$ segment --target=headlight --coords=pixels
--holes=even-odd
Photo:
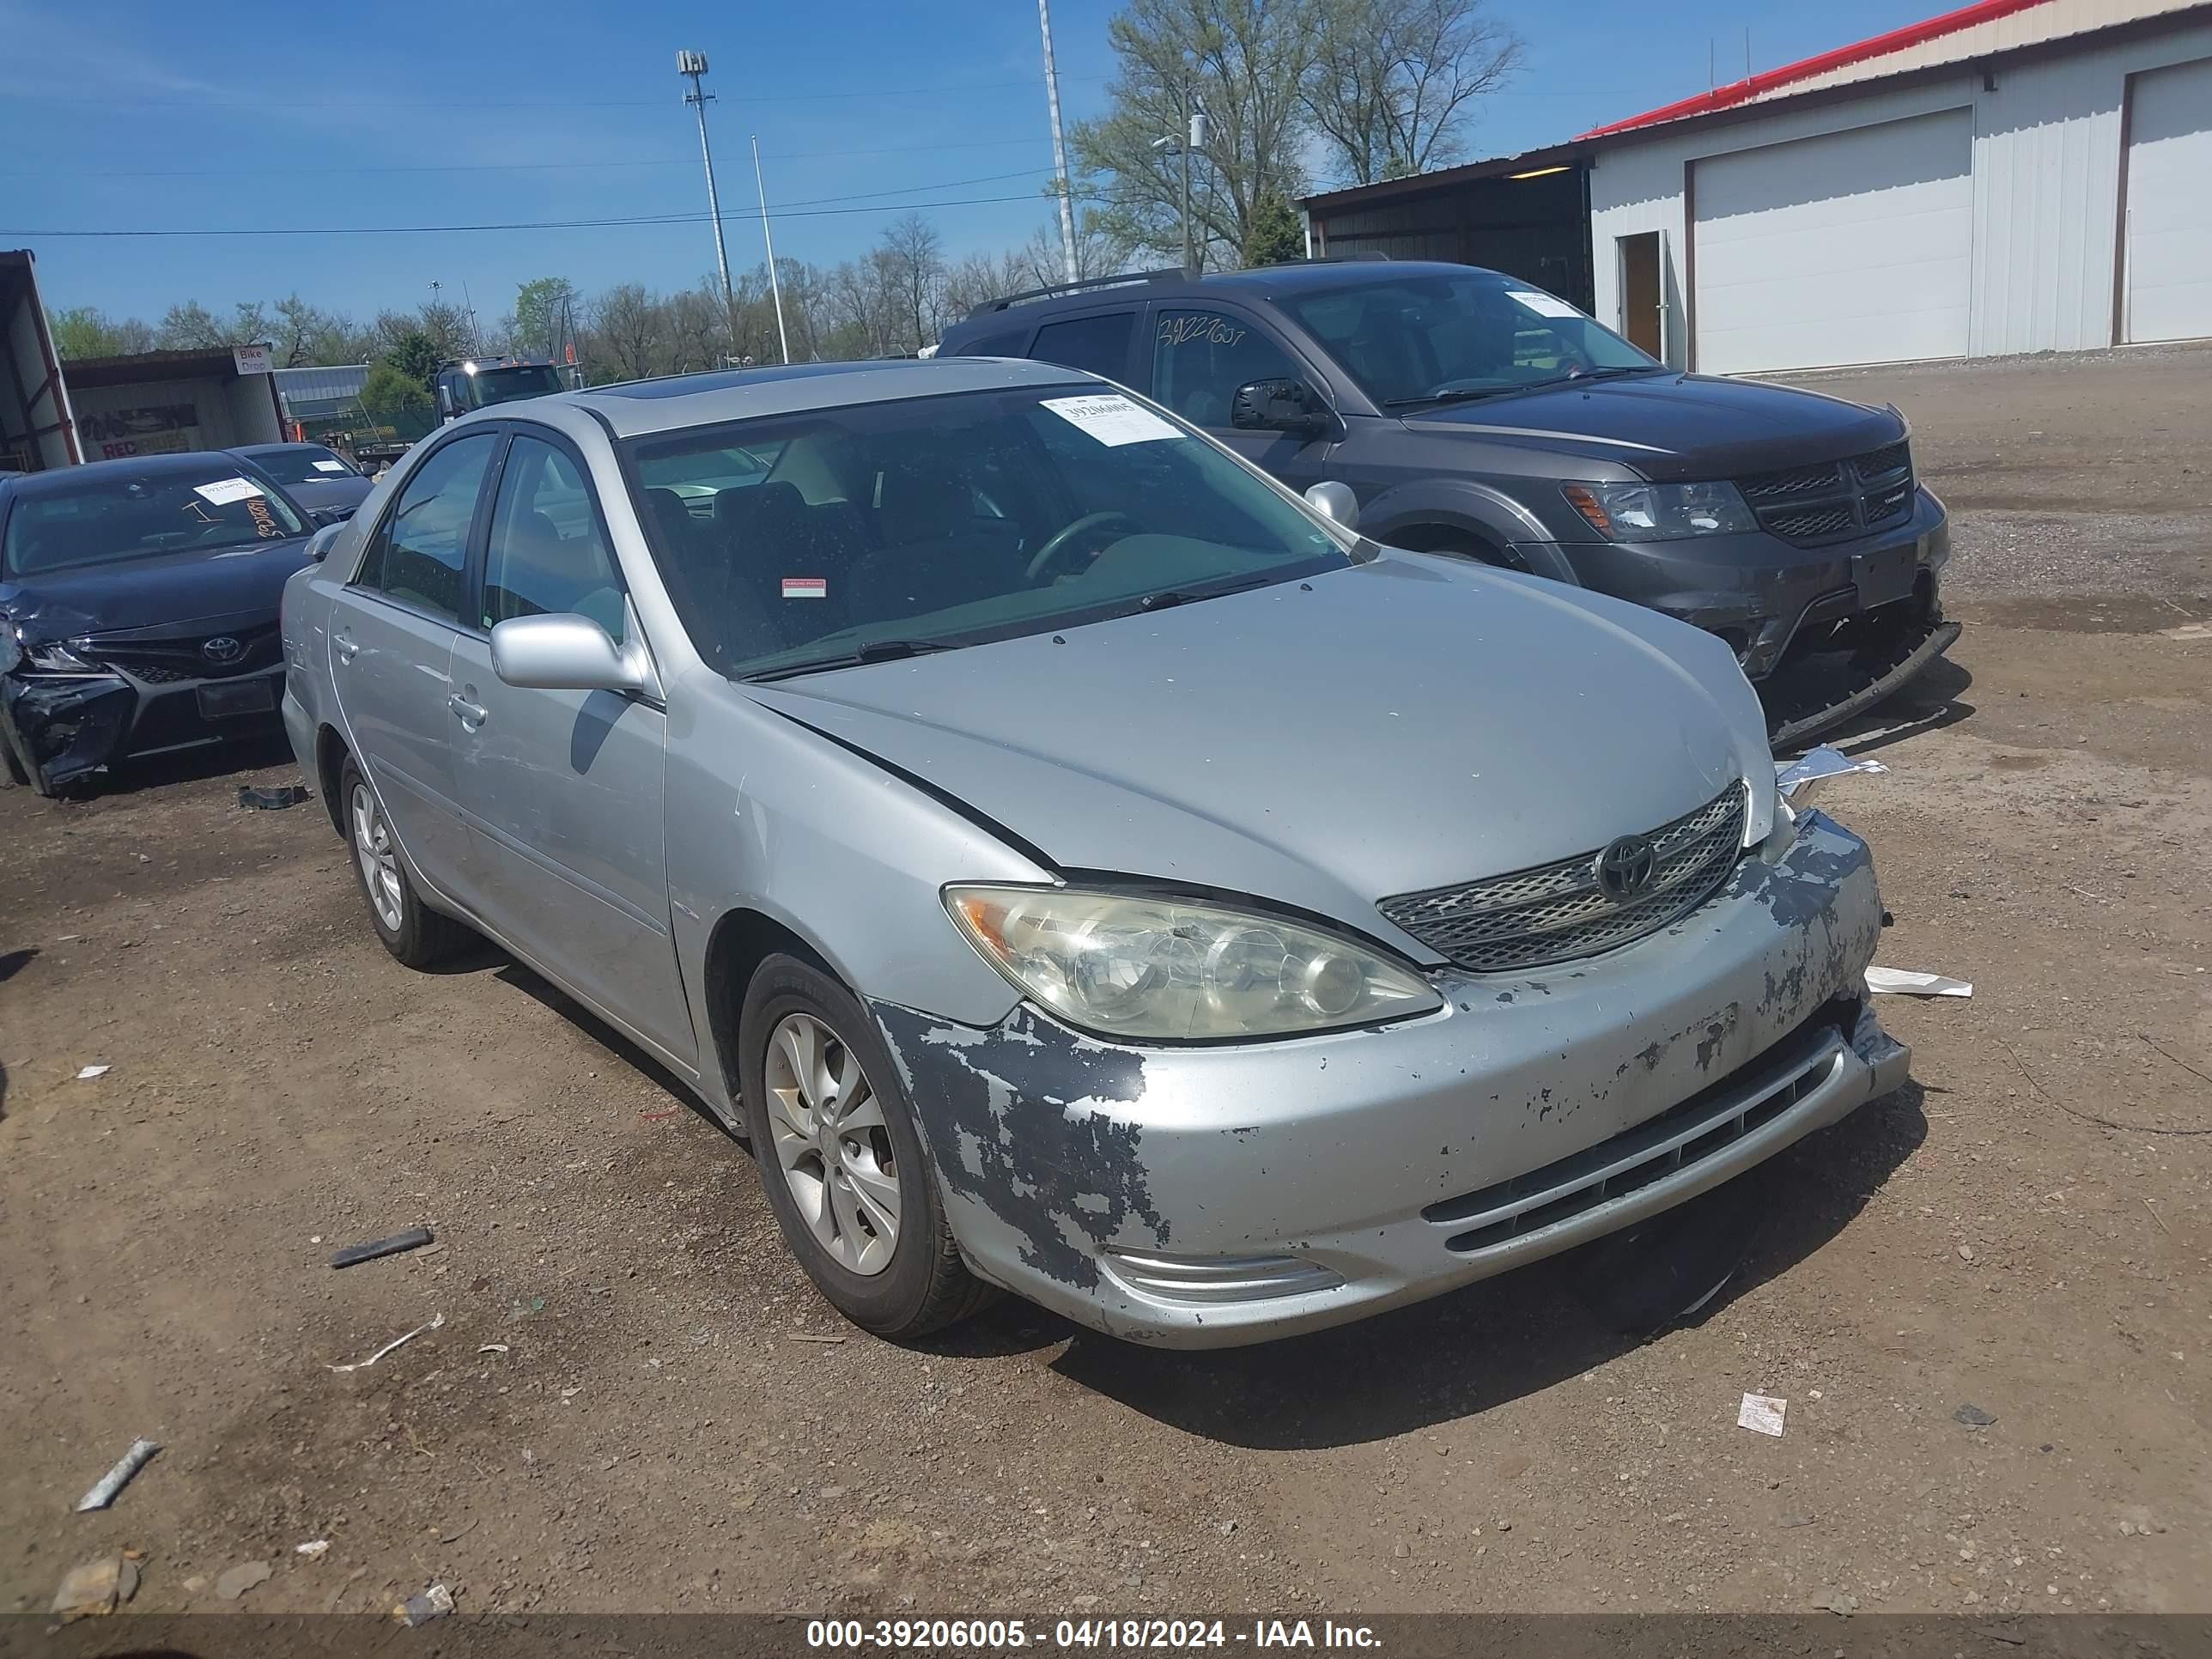
[[[34,671],[51,673],[87,675],[104,672],[97,665],[80,656],[62,641],[50,641],[40,643],[24,643],[21,648],[22,659],[25,666]]]
[[[1626,541],[1668,540],[1699,535],[1753,531],[1758,527],[1755,517],[1734,484],[1723,481],[1682,484],[1652,484],[1636,483],[1569,483],[1561,486],[1568,500],[1593,527],[1611,538]]]
[[[969,886],[947,888],[944,899],[953,921],[984,957],[1021,991],[1071,1024],[1104,1035],[1136,1040],[1169,1041],[1267,1036],[1326,1030],[1434,1011],[1442,1000],[1413,969],[1342,938],[1273,917],[1183,900],[1142,898],[1079,890]]]

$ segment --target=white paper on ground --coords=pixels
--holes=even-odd
[[[1507,296],[1540,315],[1553,318],[1579,318],[1584,314],[1569,303],[1546,294],[1531,290],[1509,290]]]
[[[1936,996],[1972,997],[1972,983],[1929,972],[1900,969],[1869,965],[1865,970],[1865,978],[1869,992]]]
[[[234,477],[194,487],[194,492],[212,505],[228,505],[247,498],[261,496],[264,493],[257,484],[242,477]]]
[[[331,460],[316,460],[312,465],[315,471],[329,473],[343,473],[347,470],[341,462]]]
[[[1108,447],[1118,447],[1134,442],[1177,438],[1182,435],[1177,428],[1121,396],[1109,393],[1042,400],[1045,407]]]
[[[87,1080],[100,1078],[111,1069],[110,1064],[94,1064],[84,1066],[76,1075],[77,1080]]]
[[[1786,798],[1803,784],[1822,778],[1852,772],[1886,774],[1889,769],[1881,762],[1869,758],[1855,759],[1830,745],[1821,744],[1790,763],[1775,762],[1777,787]]]
[[[1737,1421],[1740,1427],[1778,1438],[1784,1434],[1787,1400],[1783,1398],[1746,1393],[1742,1396]]]

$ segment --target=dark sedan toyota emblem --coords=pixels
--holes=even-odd
[[[1627,902],[1640,895],[1651,880],[1656,859],[1651,842],[1640,836],[1626,836],[1609,842],[1598,854],[1594,867],[1597,886],[1606,896],[1618,902]]]
[[[235,661],[242,655],[244,647],[240,641],[234,636],[219,635],[210,638],[204,642],[201,647],[202,653],[213,663],[226,664]]]

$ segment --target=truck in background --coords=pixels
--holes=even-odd
[[[474,410],[498,404],[558,392],[568,389],[562,371],[550,358],[516,356],[485,356],[442,362],[435,374],[434,389],[440,422],[450,422]]]

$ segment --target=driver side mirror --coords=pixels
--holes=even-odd
[[[553,613],[506,619],[495,624],[489,635],[493,671],[503,683],[518,688],[633,693],[658,699],[660,688],[642,648],[633,642],[618,645],[598,623],[576,613]]]
[[[1280,432],[1308,440],[1328,432],[1333,424],[1333,411],[1315,389],[1299,380],[1286,378],[1271,378],[1250,381],[1237,388],[1232,402],[1231,425],[1237,429]]]
[[[454,418],[460,412],[457,407],[452,387],[442,380],[437,385],[436,396],[439,412],[441,417],[447,419]]]

